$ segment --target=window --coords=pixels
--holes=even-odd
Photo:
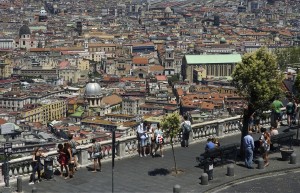
[[[23,41],[23,45],[25,45],[25,41]]]

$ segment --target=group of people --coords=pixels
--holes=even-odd
[[[278,127],[278,125],[283,125],[282,122],[283,111],[280,109],[285,107],[287,116],[287,123],[289,127],[296,123],[296,119],[298,111],[297,106],[297,104],[295,98],[291,97],[288,97],[288,102],[286,106],[284,106],[282,102],[278,99],[275,99],[272,104],[272,113],[274,117],[274,121],[271,125],[274,127]]]
[[[278,128],[278,126],[283,125],[282,121],[283,113],[282,108],[286,108],[287,121],[287,125],[290,127],[294,124],[296,123],[296,119],[298,111],[297,106],[296,100],[292,97],[288,97],[288,102],[285,107],[284,104],[277,98],[272,102],[271,107],[272,118],[271,125],[273,127]],[[259,133],[261,128],[260,124],[262,113],[260,110],[256,111],[250,116],[248,124],[248,130]]]
[[[160,156],[164,158],[163,150],[164,138],[164,134],[161,128],[159,123],[157,123],[155,127],[144,121],[145,122],[141,122],[137,128],[137,137],[139,144],[139,156],[141,157],[145,157],[149,155],[156,156],[156,153],[159,148],[160,150]],[[151,149],[149,150],[147,152],[147,149]]]
[[[157,153],[157,150],[160,149],[160,157],[164,157],[163,151],[164,139],[164,133],[161,128],[159,123],[156,124],[156,126],[153,124],[148,123],[145,121],[143,121],[138,125],[137,130],[137,137],[139,144],[139,156],[141,157],[145,157],[149,155],[155,157]],[[188,147],[189,145],[189,138],[191,130],[191,123],[188,119],[188,115],[184,115],[183,120],[180,126],[182,134],[182,147]]]
[[[253,131],[249,130],[247,135],[244,137],[243,142],[245,153],[245,166],[250,169],[251,169],[255,168],[252,166],[253,160],[253,158],[256,148],[258,151],[262,156],[264,160],[264,165],[265,167],[269,166],[269,159],[268,155],[270,150],[272,150],[271,137],[278,134],[278,131],[276,127],[271,126],[270,131],[267,131],[267,129],[263,127],[262,129],[261,127],[261,135],[258,141],[255,142],[252,136],[252,132]]]
[[[57,149],[58,147],[58,154],[57,161],[59,162],[61,171],[60,172],[61,176],[66,178],[65,179],[71,178],[73,177],[78,165],[77,151],[76,146],[78,145],[73,139],[73,135],[71,134],[67,137],[69,137],[69,141],[63,144],[58,144]],[[33,153],[32,158],[32,165],[33,169],[32,174],[31,174],[29,183],[30,185],[42,181],[41,176],[41,172],[43,169],[43,165],[41,161],[41,160],[47,156],[41,147],[37,147]],[[37,172],[38,178],[37,180],[35,176]],[[65,174],[64,172],[65,169]]]

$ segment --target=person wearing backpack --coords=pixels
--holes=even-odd
[[[188,117],[189,116],[185,115],[183,116],[184,120],[181,124],[182,136],[182,147],[188,147],[189,145],[189,138],[191,130],[192,130],[191,123],[188,119]]]
[[[163,159],[164,156],[163,151],[163,147],[164,141],[163,132],[160,127],[160,125],[161,124],[157,123],[157,127],[155,131],[154,132],[155,137],[156,141],[155,139],[157,145],[153,154],[153,157],[157,156],[156,155],[156,151],[157,153],[158,148],[160,148],[160,155]]]
[[[287,122],[289,127],[291,127],[293,118],[293,116],[295,113],[295,105],[292,101],[292,99],[289,99],[289,101],[287,105],[286,106]]]
[[[102,148],[100,143],[96,142],[96,140],[94,139],[92,139],[92,144],[93,142],[92,148],[94,163],[94,170],[91,172],[97,172],[96,166],[97,164],[97,160],[99,165],[99,170],[101,173],[101,166],[102,152]]]
[[[68,139],[69,137],[69,142],[68,142],[70,146],[72,154],[72,155],[74,158],[74,165],[75,163],[74,167],[75,171],[77,171],[78,165],[78,159],[77,155],[78,153],[76,147],[78,144],[73,138],[73,134],[69,134]]]

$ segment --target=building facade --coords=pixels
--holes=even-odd
[[[242,61],[241,55],[239,54],[220,54],[216,55],[186,55],[183,57],[182,66],[182,75],[184,79],[190,82],[193,82],[194,76],[194,69],[197,68],[204,68],[206,72],[206,76],[208,77],[231,76],[236,64]]]

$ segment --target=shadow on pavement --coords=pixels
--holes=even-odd
[[[148,172],[148,175],[151,176],[164,175],[165,176],[171,173],[170,172],[170,171],[164,168],[158,168],[160,169],[155,169],[153,170]]]

